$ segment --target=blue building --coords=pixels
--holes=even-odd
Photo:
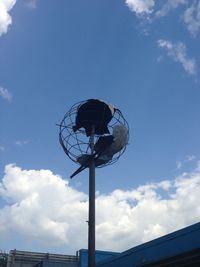
[[[96,251],[96,267],[200,267],[200,222],[162,237],[153,240],[132,248],[121,253],[110,252],[106,251]],[[78,252],[76,256],[55,254],[33,252],[12,250],[9,252],[7,267],[88,267],[88,250],[83,249]]]
[[[200,267],[200,222],[190,226],[167,235],[135,247],[121,253],[115,253],[101,252],[101,258],[99,252],[97,252],[96,257],[96,267],[159,267],[163,266],[174,267],[184,266],[185,267]],[[79,267],[87,267],[87,255],[86,250],[80,250]],[[80,256],[84,253],[84,257]]]

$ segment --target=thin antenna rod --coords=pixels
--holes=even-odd
[[[88,236],[88,267],[95,267],[95,162],[93,158],[91,159],[89,166],[89,222],[88,227],[89,225]],[[94,153],[94,136],[95,130],[93,125],[92,130],[92,134],[90,138],[90,143],[91,155],[95,154]]]

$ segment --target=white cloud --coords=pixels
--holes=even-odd
[[[183,17],[183,21],[185,22],[186,26],[190,33],[193,37],[196,37],[200,30],[200,1],[194,1],[192,5],[188,8],[185,11]]]
[[[0,96],[5,99],[9,101],[10,103],[12,99],[12,95],[7,89],[0,86]]]
[[[159,8],[157,1],[153,0],[126,0],[125,2],[126,4],[132,12],[136,13],[136,15],[149,15],[151,14],[154,18],[154,16],[158,18],[159,17],[163,17],[167,15],[170,11],[175,9],[179,7],[181,5],[186,5],[188,2],[188,0],[169,0],[163,1],[163,3]]]
[[[8,28],[12,23],[12,19],[9,13],[10,10],[12,9],[16,2],[16,0],[1,0],[0,3],[0,36],[4,33],[6,33],[8,29]]]
[[[194,161],[196,158],[196,156],[194,155],[186,155],[185,160],[187,162]]]
[[[169,57],[173,58],[173,60],[180,63],[183,67],[186,72],[192,75],[195,75],[196,73],[196,63],[194,58],[188,58],[185,44],[181,42],[173,43],[170,41],[162,39],[158,40],[158,46],[166,50],[167,54]]]
[[[182,166],[182,162],[181,161],[177,161],[176,164],[176,169],[179,170]]]
[[[37,6],[37,0],[23,0],[25,1],[25,5],[29,8],[31,9],[35,9]]]
[[[8,235],[12,243],[12,236],[17,235],[36,242],[45,244],[48,248],[50,243],[54,246],[67,246],[72,249],[76,250],[87,246],[87,224],[88,196],[69,186],[68,182],[64,181],[60,176],[54,174],[48,170],[24,170],[14,165],[7,165],[5,168],[5,174],[0,185],[0,196],[5,200],[5,205],[0,210],[0,230],[1,236]],[[97,194],[97,216],[96,220],[97,242],[97,248],[107,250],[123,250],[159,236],[166,234],[175,230],[199,221],[200,217],[200,202],[199,198],[200,192],[200,163],[192,173],[185,173],[173,180],[165,180],[158,183],[154,183],[143,185],[128,191],[123,191],[118,189],[109,194]],[[26,247],[26,243],[24,243],[24,250]]]
[[[190,163],[196,159],[196,156],[194,155],[187,155],[185,156],[183,161],[176,161],[176,169],[179,170],[187,163]]]
[[[1,146],[0,147],[0,151],[5,151],[5,147]]]
[[[156,10],[155,16],[158,17],[162,17],[168,14],[171,10],[176,9],[179,5],[183,5],[187,3],[189,1],[187,0],[169,0],[165,1],[163,6],[157,11]]]
[[[18,146],[20,146],[20,147],[25,145],[29,143],[29,141],[27,140],[18,140],[14,143]]]
[[[134,12],[138,15],[144,14],[148,14],[152,13],[153,9],[153,8],[155,4],[154,0],[127,0],[125,1],[126,5],[130,8],[130,10]]]
[[[23,237],[29,238],[48,245],[49,242],[56,246],[65,244],[69,244],[74,242],[74,246],[81,247],[86,238],[86,234],[87,226],[85,222],[87,219],[87,203],[86,205],[87,196],[83,193],[77,191],[69,186],[68,183],[61,179],[58,175],[54,175],[50,170],[23,170],[13,165],[7,165],[5,169],[5,175],[3,179],[3,183],[0,186],[0,196],[5,199],[10,206],[6,206],[0,210],[0,232],[9,234],[10,232],[15,233]],[[74,237],[81,236],[80,240]]]

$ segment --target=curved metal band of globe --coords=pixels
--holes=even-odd
[[[89,139],[86,135],[85,129],[81,128],[75,132],[73,129],[77,114],[77,111],[81,105],[85,103],[85,101],[81,101],[73,105],[69,111],[65,115],[63,119],[60,124],[59,140],[62,147],[67,156],[75,163],[80,165],[78,159],[81,155],[88,154],[90,150],[89,143]],[[128,136],[129,134],[129,127],[127,122],[119,109],[115,109],[114,115],[111,120],[108,124],[108,128],[111,134],[113,129],[116,125],[124,125],[128,130]],[[112,159],[99,166],[95,166],[99,168],[104,167],[108,165],[114,164],[125,151],[127,146],[124,146],[121,150],[112,157]],[[94,142],[96,143],[101,135],[94,134]]]

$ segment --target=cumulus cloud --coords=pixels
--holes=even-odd
[[[12,23],[12,19],[9,13],[10,11],[16,3],[16,0],[1,0],[0,3],[0,36],[4,33],[6,33],[8,29],[8,28]]]
[[[158,40],[158,46],[166,50],[168,56],[172,58],[175,61],[181,64],[186,72],[192,75],[195,75],[196,73],[196,63],[194,58],[190,58],[187,56],[187,52],[185,44],[181,42],[173,43],[172,42],[168,40],[167,40],[162,39]]]
[[[136,13],[136,15],[148,14],[152,13],[154,5],[155,5],[155,1],[153,0],[127,0],[125,1],[126,5],[130,8],[130,10]]]
[[[100,196],[97,201],[101,202],[100,217],[104,219],[102,220],[97,227],[98,232],[103,236],[107,236],[110,240],[108,244],[106,239],[100,239],[101,246],[113,249],[123,249],[155,238],[166,234],[182,227],[198,221],[200,217],[200,209],[196,206],[199,202],[198,195],[200,192],[200,176],[199,167],[195,172],[191,174],[184,174],[176,179],[171,181],[167,180],[160,183],[150,184],[138,187],[134,190],[128,191],[116,190],[109,196]],[[162,191],[166,193],[167,197],[162,197]],[[102,200],[104,204],[102,209]],[[104,216],[101,215],[103,212]]]
[[[0,96],[10,102],[11,102],[12,98],[12,95],[7,89],[0,86]]]
[[[87,204],[87,196],[83,193],[71,188],[66,181],[62,180],[60,176],[54,174],[48,170],[24,170],[14,165],[7,165],[5,168],[5,174],[1,185],[0,186],[0,196],[8,203],[0,211],[0,233],[16,233],[21,236],[46,244],[51,243],[56,246],[73,243],[76,246],[81,248],[86,237]],[[81,237],[79,242],[79,238],[77,236]]]
[[[0,195],[5,204],[0,210],[0,232],[1,236],[12,234],[11,239],[16,233],[21,237],[45,244],[48,249],[50,243],[54,246],[67,246],[71,249],[76,250],[87,246],[87,226],[86,221],[88,217],[88,195],[73,188],[58,175],[53,174],[50,170],[24,170],[15,165],[7,165],[5,168],[5,174],[0,185]],[[164,180],[158,183],[145,184],[127,191],[118,189],[108,194],[98,194],[96,199],[97,207],[96,229],[97,233],[97,248],[107,250],[116,250],[120,251],[141,243],[155,238],[196,222],[200,219],[199,201],[200,189],[200,162],[198,165],[192,173],[184,173],[173,180]]]
[[[185,22],[186,26],[190,33],[193,37],[196,37],[200,30],[200,1],[195,1],[190,7],[185,10],[183,17],[183,21]]]

